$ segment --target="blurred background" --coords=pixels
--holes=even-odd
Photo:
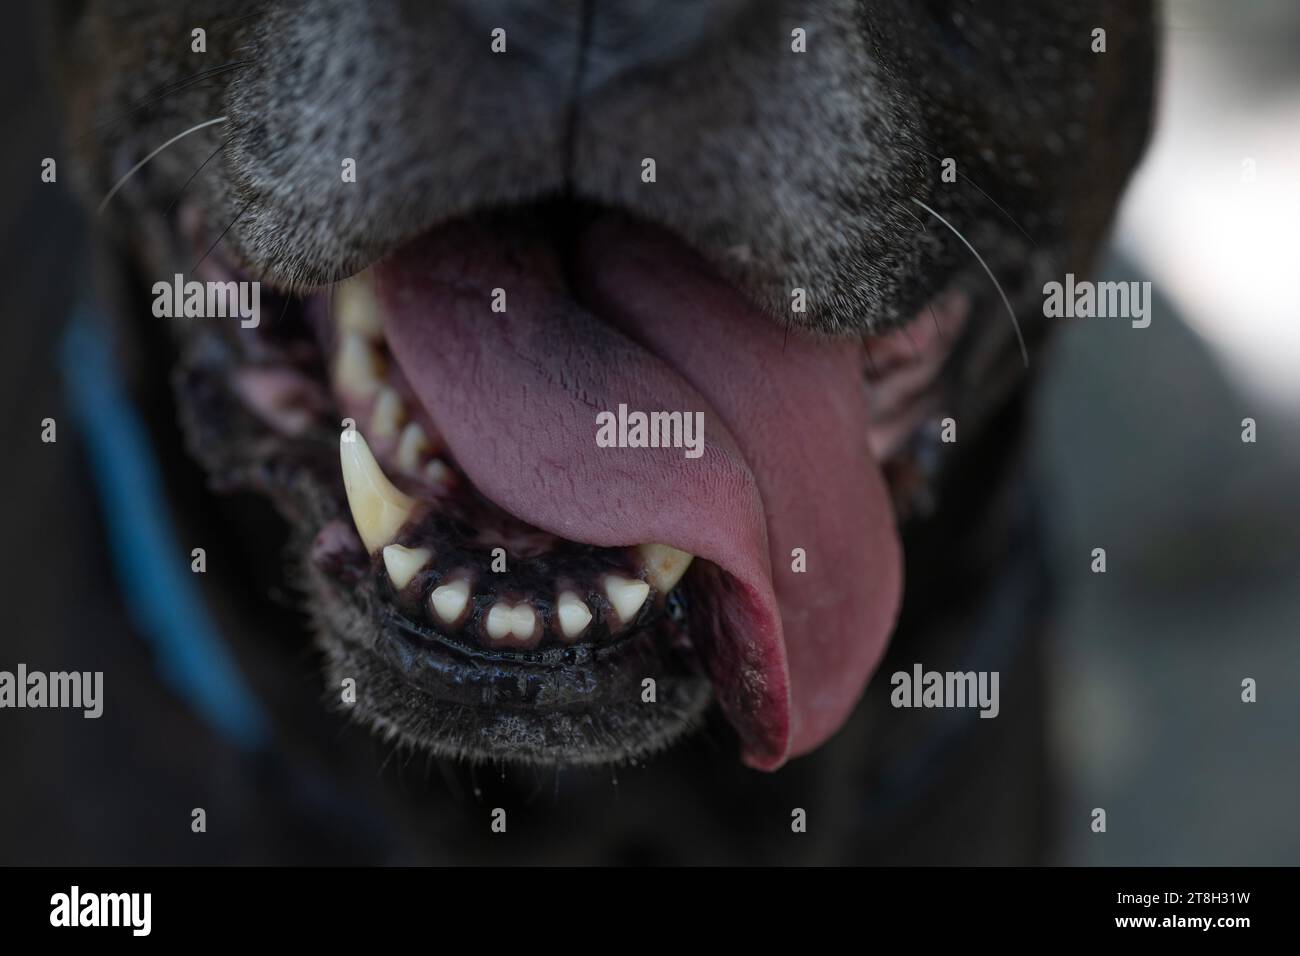
[[[1064,800],[1059,816],[1060,862],[1107,864],[1295,864],[1300,858],[1300,521],[1300,58],[1300,4],[1293,0],[1166,0],[1161,92],[1155,139],[1123,205],[1108,272],[1152,280],[1156,303],[1149,329],[1103,320],[1072,320],[1043,379],[1034,457],[1053,505],[1052,557],[1065,599],[1053,653],[1055,722]],[[1089,827],[1092,807],[1107,809],[1108,833],[1094,835]],[[1249,676],[1258,684],[1258,703],[1241,702],[1241,681]],[[1091,573],[1091,551],[1106,548],[1108,573]],[[1258,422],[1257,444],[1242,443],[1242,418]]]
[[[1060,801],[1055,814],[1059,862],[1101,864],[1243,864],[1300,862],[1300,350],[1300,3],[1295,0],[1166,0],[1160,110],[1155,141],[1127,196],[1105,272],[1151,280],[1157,297],[1149,329],[1109,320],[1069,320],[1053,354],[1036,359],[1043,374],[1032,456],[1051,503],[1051,558],[1063,598],[1052,646],[1053,714]],[[27,3],[12,12],[0,96],[8,146],[0,155],[4,261],[23,264],[5,283],[5,425],[29,431],[55,400],[47,359],[75,290],[67,264],[84,263],[80,219],[63,191],[36,185],[37,158],[56,154],[49,78],[32,42]],[[13,509],[42,490],[42,476],[0,474],[0,492]],[[1094,807],[1106,808],[1108,833],[1094,835],[1089,826]],[[1241,702],[1241,681],[1249,676],[1258,683],[1258,702]],[[1092,549],[1107,549],[1107,573],[1091,573]],[[1257,443],[1241,442],[1243,417],[1257,421]],[[18,514],[17,535],[40,533]]]

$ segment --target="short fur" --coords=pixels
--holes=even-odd
[[[165,212],[183,189],[204,209],[234,255],[252,272],[296,291],[350,275],[430,226],[471,210],[555,196],[613,205],[675,229],[777,321],[794,321],[819,334],[857,337],[897,325],[946,284],[969,289],[977,310],[944,378],[949,407],[964,431],[933,479],[939,507],[906,527],[909,591],[890,664],[923,648],[936,663],[982,633],[1008,627],[1033,634],[1042,615],[1031,509],[1019,502],[1018,456],[1029,380],[999,301],[961,243],[912,201],[919,198],[959,227],[1007,287],[1036,360],[1049,331],[1036,304],[1043,278],[1086,269],[1148,132],[1154,60],[1151,6],[1130,0],[1045,4],[927,0],[715,0],[677,3],[502,0],[499,4],[417,3],[402,0],[169,4],[148,0],[111,0],[64,15],[65,97],[81,190],[92,206],[140,156],[183,129],[224,114],[227,123],[179,141],[134,177],[115,199],[102,225],[126,285],[192,264]],[[759,786],[724,752],[703,757],[697,744],[655,762],[664,789],[719,807],[749,798],[781,808],[787,788],[828,787],[826,812],[856,837],[826,855],[889,854],[887,836],[859,819],[858,793],[879,793],[883,770],[927,739],[884,706],[878,684],[837,741]],[[293,563],[301,565],[311,533],[339,512],[337,487],[260,455],[257,432],[232,409],[225,434],[206,434],[186,386],[203,379],[204,348],[182,336],[175,356],[190,444],[218,482],[271,494],[294,529]],[[328,673],[365,673],[371,694],[399,690],[353,650],[363,625],[308,574],[305,600],[321,627]],[[388,717],[388,696],[363,709],[383,735],[438,756],[485,756],[447,728],[454,715]],[[607,762],[641,757],[701,720],[688,694],[671,725],[620,724],[594,751]],[[990,748],[1042,769],[1041,735],[1015,724],[989,731],[1003,737],[954,757],[942,776],[973,768],[970,755]],[[699,859],[740,851],[745,826],[692,850],[662,832],[645,843]],[[429,852],[488,855],[480,841],[438,832]],[[529,758],[528,732],[508,729],[490,755]],[[793,287],[808,289],[808,314],[791,318],[788,298]],[[489,30],[506,27],[510,57],[489,53]],[[1007,668],[1033,668],[1037,656],[1030,639]],[[188,52],[192,27],[207,28],[207,55]],[[341,158],[357,159],[358,186],[340,183]],[[986,848],[995,858],[1021,858],[1014,839]],[[943,156],[958,160],[958,184],[938,179]],[[1106,54],[1090,52],[1095,26],[1108,29]],[[641,183],[642,158],[656,159],[658,182]],[[789,50],[794,28],[806,30],[808,53]],[[602,806],[600,788],[574,799],[590,808]],[[709,735],[727,734],[711,715]],[[245,659],[260,652],[236,640]]]

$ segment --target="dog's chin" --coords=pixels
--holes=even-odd
[[[273,497],[295,529],[303,589],[327,665],[328,699],[382,735],[423,752],[459,759],[574,765],[634,761],[668,746],[696,726],[714,701],[734,728],[746,763],[767,770],[818,745],[844,721],[879,658],[897,612],[901,567],[891,497],[876,458],[892,456],[915,433],[965,314],[960,296],[938,296],[910,326],[863,349],[862,340],[820,341],[791,333],[757,311],[672,236],[606,211],[544,208],[483,215],[439,226],[352,279],[302,297],[263,291],[257,328],[219,319],[184,320],[177,392],[190,445],[220,487],[252,487]],[[196,273],[211,283],[254,279],[218,249],[205,256]],[[199,216],[183,216],[196,248],[210,248]],[[628,414],[663,413],[640,438]]]

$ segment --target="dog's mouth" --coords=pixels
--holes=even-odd
[[[338,504],[338,518],[320,517],[309,553],[310,572],[337,605],[320,614],[336,678],[356,677],[361,715],[388,732],[447,754],[571,763],[627,758],[661,747],[698,721],[712,694],[739,736],[746,763],[767,770],[824,742],[846,719],[885,648],[901,594],[901,562],[890,492],[873,455],[873,436],[915,420],[937,372],[928,343],[945,323],[953,332],[965,316],[960,299],[940,296],[908,327],[868,353],[860,340],[813,340],[761,314],[671,234],[609,212],[527,210],[448,223],[408,243],[361,275],[295,301],[296,322],[270,315],[225,374],[231,392],[285,443],[337,425],[340,467],[324,483]],[[901,393],[870,412],[872,371]]]

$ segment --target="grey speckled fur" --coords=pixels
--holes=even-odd
[[[809,290],[809,313],[792,317],[822,332],[864,332],[911,315],[932,291],[934,276],[968,260],[952,238],[918,221],[910,198],[922,198],[966,229],[990,259],[1029,253],[1021,235],[975,188],[939,182],[938,157],[949,156],[1056,258],[1085,251],[1096,241],[1149,122],[1151,22],[1149,5],[1119,0],[1041,4],[839,0],[591,4],[518,0],[499,4],[510,53],[489,51],[490,0],[468,16],[458,4],[336,0],[275,4],[168,4],[116,0],[96,6],[69,52],[77,67],[75,130],[82,135],[161,88],[206,69],[230,67],[84,139],[82,178],[92,199],[102,196],[128,158],[202,120],[226,114],[228,126],[170,149],[122,198],[123,219],[165,203],[224,136],[223,151],[194,186],[222,226],[243,211],[227,238],[251,269],[296,287],[309,287],[354,273],[430,225],[473,209],[565,192],[626,209],[677,229],[773,315],[785,319],[794,286]],[[714,8],[695,36],[637,57],[621,70],[599,66],[627,36],[661,34],[701,5]],[[190,53],[189,29],[207,23],[209,52]],[[1090,52],[1092,26],[1108,28],[1108,52]],[[798,26],[807,32],[808,53],[792,53],[789,34]],[[943,25],[928,10],[964,15],[963,29]],[[659,181],[641,183],[640,162],[654,157]],[[341,182],[340,162],[357,160],[358,183]]]

